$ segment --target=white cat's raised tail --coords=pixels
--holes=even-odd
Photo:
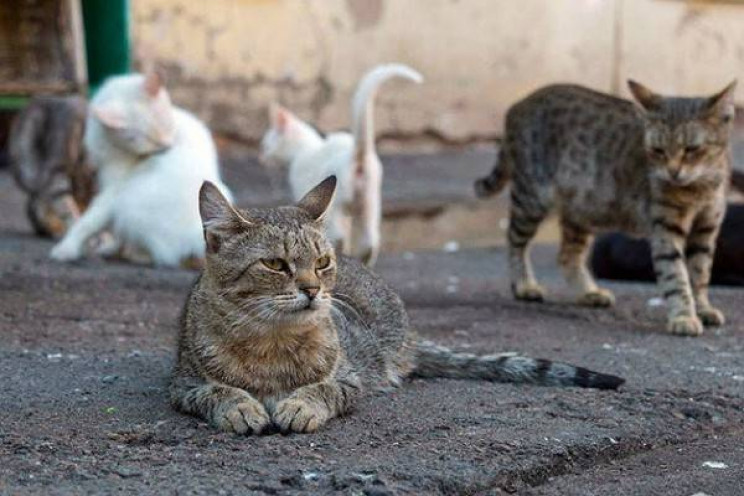
[[[382,167],[375,148],[374,121],[374,98],[379,88],[384,82],[394,78],[400,78],[419,83],[423,81],[423,77],[410,67],[400,64],[388,64],[375,67],[362,78],[352,100],[352,133],[344,132],[333,133],[324,138],[312,127],[281,106],[273,105],[270,111],[271,127],[264,136],[261,145],[261,161],[269,165],[289,165],[289,181],[293,196],[297,201],[326,177],[336,175],[338,182],[336,197],[328,212],[327,228],[329,237],[343,253],[362,259],[368,265],[374,264],[379,251],[380,241]]]

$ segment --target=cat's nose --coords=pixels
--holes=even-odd
[[[306,288],[301,288],[301,291],[311,300],[312,300],[318,295],[320,288],[318,287],[304,287]]]

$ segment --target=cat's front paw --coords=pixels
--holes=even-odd
[[[313,404],[298,398],[289,398],[282,401],[277,404],[273,419],[278,428],[283,432],[288,432],[309,433],[314,432],[326,421],[327,416],[326,412]]]
[[[229,432],[234,432],[240,434],[259,434],[270,424],[271,420],[263,405],[254,399],[249,399],[228,405],[223,408],[218,408],[213,419],[213,424],[222,431]]]
[[[613,306],[615,303],[615,298],[612,292],[605,289],[599,288],[594,291],[588,292],[579,297],[578,304],[583,306],[604,308]]]
[[[65,262],[79,260],[83,255],[82,249],[80,245],[70,242],[67,240],[63,240],[54,246],[50,253],[50,258],[57,261]]]
[[[703,332],[703,325],[699,318],[695,316],[680,316],[671,319],[668,323],[667,327],[668,331],[672,334],[684,336],[700,336]]]
[[[516,299],[525,301],[536,302],[543,302],[545,297],[545,290],[539,284],[532,282],[520,282],[512,284],[512,291]]]
[[[698,308],[697,314],[700,319],[705,326],[722,326],[725,322],[725,317],[721,311],[711,306],[702,308]]]

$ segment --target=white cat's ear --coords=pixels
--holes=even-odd
[[[734,98],[737,81],[734,80],[725,88],[721,91],[710,97],[708,103],[709,108],[716,116],[721,118],[725,121],[733,120],[735,113],[735,103]]]
[[[628,86],[636,102],[646,111],[653,111],[658,110],[663,99],[663,98],[652,91],[648,88],[633,80],[628,80]]]
[[[314,221],[323,221],[326,214],[333,200],[335,194],[337,182],[336,176],[332,175],[324,180],[310,191],[298,202],[297,206],[305,211],[312,217]]]
[[[127,127],[126,113],[125,109],[121,103],[114,101],[104,103],[95,105],[91,107],[91,114],[105,126],[112,129],[122,129]]]
[[[247,226],[252,225],[230,203],[213,183],[206,181],[202,184],[199,193],[199,209],[208,253],[218,253],[223,238],[241,226]]]
[[[161,74],[157,70],[151,69],[146,72],[144,81],[143,86],[147,95],[152,98],[157,97],[161,90],[164,86],[164,80]]]
[[[289,129],[291,122],[296,118],[289,110],[274,102],[270,106],[269,110],[272,127],[283,134]]]

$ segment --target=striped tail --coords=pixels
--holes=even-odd
[[[525,383],[549,386],[572,386],[601,389],[616,389],[625,382],[625,379],[611,375],[595,372],[584,368],[562,363],[508,354],[478,356],[467,353],[458,353],[429,341],[420,341],[415,344],[416,365],[411,375],[416,377],[431,378],[437,377],[441,378],[470,379],[509,383]]]
[[[502,146],[499,152],[497,160],[491,172],[488,176],[476,180],[474,186],[477,197],[482,198],[486,198],[498,194],[505,186],[511,177],[511,170],[510,159],[507,155],[505,146]]]

